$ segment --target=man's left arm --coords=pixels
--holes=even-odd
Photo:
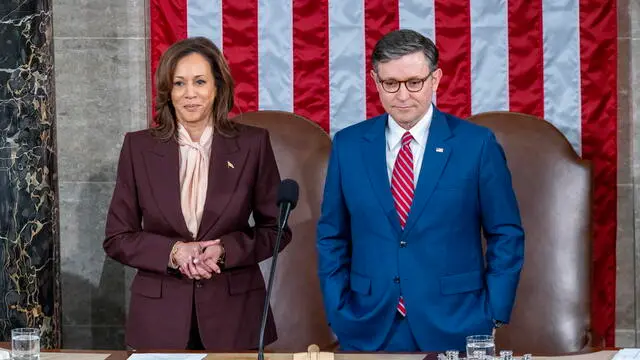
[[[521,223],[520,213],[512,184],[511,176],[503,149],[496,139],[493,133],[489,132],[484,142],[481,155],[479,193],[482,226],[487,243],[486,257],[487,263],[487,270],[485,274],[490,308],[494,321],[505,323],[509,322],[524,259],[524,233]]]

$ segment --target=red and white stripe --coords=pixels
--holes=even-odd
[[[159,54],[174,41],[188,36],[205,35],[221,47],[230,64],[237,86],[235,114],[262,109],[278,109],[295,112],[318,123],[332,135],[340,129],[380,113],[382,109],[369,74],[371,49],[382,34],[398,27],[415,29],[433,39],[439,47],[444,76],[437,95],[437,105],[442,110],[463,117],[480,112],[495,110],[511,110],[543,117],[555,125],[567,138],[579,154],[592,161],[595,177],[593,217],[594,241],[594,267],[593,318],[595,330],[606,335],[608,345],[613,346],[615,303],[615,284],[617,121],[617,29],[615,0],[219,0],[150,0],[151,18],[151,70],[155,71]]]
[[[401,295],[399,298],[399,300],[397,306],[397,311],[404,317],[407,315],[404,299]]]
[[[394,165],[391,181],[391,190],[395,205],[399,218],[401,227],[404,229],[410,212],[414,196],[414,165],[413,156],[410,145],[413,138],[408,130],[403,136],[401,140],[402,144]]]

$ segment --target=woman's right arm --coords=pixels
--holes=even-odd
[[[182,239],[169,237],[142,231],[142,216],[139,204],[132,156],[131,141],[131,134],[126,134],[120,155],[117,172],[116,184],[108,212],[105,231],[106,238],[103,243],[103,247],[107,255],[120,263],[142,270],[165,274],[167,273],[171,251],[175,243]]]

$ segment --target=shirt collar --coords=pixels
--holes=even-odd
[[[431,104],[428,110],[425,114],[409,131],[418,145],[422,147],[426,147],[428,132],[432,119],[433,113],[433,105]],[[399,126],[390,114],[387,124],[387,145],[390,150],[401,145],[402,136],[407,130]]]
[[[200,140],[196,142],[192,140],[188,132],[182,123],[177,122],[178,132],[178,142],[182,145],[189,145],[193,147],[201,146],[206,149],[210,148],[212,140],[213,132],[213,127],[211,124],[207,125],[207,126],[201,135]]]

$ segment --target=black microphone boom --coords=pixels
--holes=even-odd
[[[286,225],[291,211],[296,207],[299,195],[299,187],[297,182],[291,179],[284,179],[281,183],[278,189],[278,193],[277,204],[280,209],[278,221],[278,230],[276,240],[274,247],[270,273],[261,323],[258,350],[258,360],[264,360],[264,337],[270,302],[270,298],[275,276],[275,272],[282,234]]]

